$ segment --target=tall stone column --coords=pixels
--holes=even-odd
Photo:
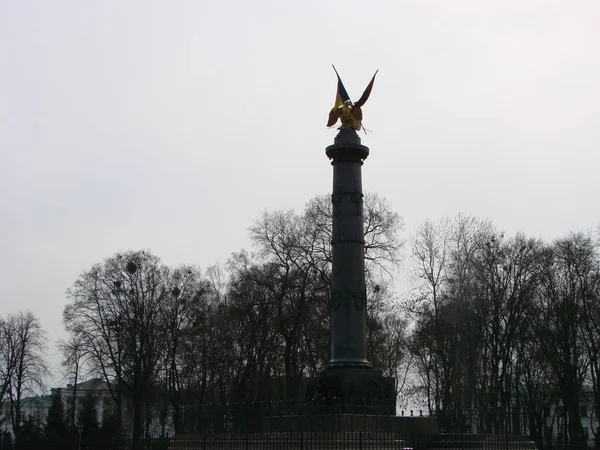
[[[367,300],[365,279],[362,174],[362,164],[369,154],[369,149],[363,145],[356,131],[350,128],[344,128],[337,135],[333,144],[326,148],[326,153],[333,167],[332,263],[331,296],[330,312],[331,324],[331,358],[324,371],[317,377],[306,380],[305,395],[310,410],[316,412],[395,415],[395,378],[384,377],[380,371],[372,367],[367,358],[366,345]]]
[[[327,147],[326,152],[333,167],[333,185],[332,202],[333,206],[332,241],[331,318],[331,360],[326,368],[372,368],[366,356],[366,294],[364,252],[362,172],[363,161],[369,156],[369,149],[363,145],[356,131],[350,128],[343,128],[336,137],[333,145]]]

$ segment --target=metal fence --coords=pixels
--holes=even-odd
[[[289,432],[267,433],[260,432],[236,433],[206,433],[190,435],[179,435],[166,439],[157,439],[147,443],[144,449],[161,450],[273,450],[277,449],[290,450],[360,449],[397,450],[409,448],[426,449],[427,445],[417,441],[424,436],[404,436],[393,433],[358,431],[360,432]],[[109,447],[97,445],[90,446],[88,450],[133,450],[129,442],[127,447]]]
[[[81,450],[264,450],[347,450],[368,450],[401,450],[409,448],[417,450],[431,448],[433,436],[417,434],[403,435],[398,433],[382,432],[349,431],[341,432],[301,432],[280,432],[274,433],[252,432],[181,434],[169,437],[154,437],[143,441],[136,446],[129,440],[120,440],[116,439],[92,442],[84,442],[79,448],[78,443],[71,441],[51,441],[39,440],[22,442],[16,450],[55,450],[62,449],[66,450],[82,448]]]
[[[178,434],[173,436],[155,436],[145,439],[135,447],[131,439],[113,439],[84,441],[79,443],[77,439],[63,440],[40,439],[22,441],[18,447],[13,444],[0,443],[0,450],[194,450],[403,450],[407,449],[424,450],[458,449],[503,450],[591,450],[596,448],[594,441],[570,443],[560,439],[547,439],[536,444],[525,436],[503,435],[441,434],[421,433],[405,433],[381,431],[345,431],[333,432],[292,431],[288,432],[239,432]]]
[[[172,419],[176,425],[174,435],[144,436],[141,442],[132,443],[131,439],[117,438],[99,440],[100,434],[89,435],[80,441],[82,435],[74,435],[68,440],[49,439],[39,435],[34,439],[23,439],[17,447],[13,442],[0,441],[0,450],[277,450],[394,450],[398,449],[431,450],[445,449],[516,450],[594,450],[594,441],[569,442],[556,438],[543,440],[535,443],[525,435],[523,428],[506,427],[498,434],[479,434],[467,432],[441,427],[443,417],[423,415],[421,411],[402,411],[400,417],[386,415],[372,408],[336,405],[333,414],[331,407],[306,409],[278,403],[253,403],[221,407],[195,406],[184,409]],[[436,425],[428,428],[427,423]],[[461,423],[456,419],[452,423]]]
[[[296,403],[253,402],[251,403],[232,404],[223,406],[203,405],[190,405],[182,407],[174,414],[174,425],[176,433],[271,432],[276,425],[278,431],[299,431],[304,427],[304,432],[309,422],[311,430],[317,427],[318,431],[338,431],[334,428],[339,418],[350,417],[356,424],[373,421],[373,418],[390,417],[389,412],[385,407],[336,404],[325,406],[309,406]]]
[[[68,450],[72,449],[93,450],[280,450],[403,450],[408,449],[421,450],[446,449],[515,450],[536,449],[540,448],[524,437],[505,435],[454,435],[423,433],[407,433],[376,431],[348,431],[330,432],[299,431],[295,432],[239,432],[178,434],[174,436],[154,437],[145,440],[136,446],[129,440],[115,439],[100,441],[82,442],[80,448],[78,441],[55,441],[39,440],[22,442],[17,450]],[[558,445],[542,449],[563,450],[572,448]]]

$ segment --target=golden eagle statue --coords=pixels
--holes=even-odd
[[[335,125],[339,119],[342,125],[337,129],[350,128],[359,131],[362,127],[362,121],[363,117],[361,107],[365,104],[369,97],[378,71],[376,71],[367,87],[360,98],[356,103],[352,103],[347,92],[335,67],[333,67],[338,79],[335,106],[330,110],[327,127],[331,127]]]

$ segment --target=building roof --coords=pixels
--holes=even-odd
[[[99,378],[92,378],[94,379],[87,380],[76,384],[76,386],[68,385],[64,388],[58,388],[63,392],[68,392],[76,390],[79,391],[104,391],[108,390],[108,385],[103,379]]]
[[[28,397],[21,399],[21,407],[50,407],[52,403],[52,395],[42,395],[38,396]],[[7,398],[2,401],[2,406],[8,407],[10,402]]]

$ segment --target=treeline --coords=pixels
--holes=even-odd
[[[17,440],[23,435],[29,434],[35,427],[32,419],[23,421],[21,408],[25,399],[42,391],[44,378],[48,375],[48,369],[45,357],[46,345],[46,335],[37,317],[30,312],[21,312],[0,317],[0,425],[11,426]]]
[[[68,303],[64,311],[64,323],[71,339],[63,345],[66,365],[74,385],[85,374],[92,373],[109,381],[117,413],[129,410],[134,441],[141,439],[150,420],[158,418],[164,428],[172,410],[177,418],[187,404],[193,406],[255,402],[296,402],[302,394],[302,377],[314,376],[329,362],[329,324],[331,204],[328,196],[312,198],[301,213],[290,211],[264,212],[249,230],[254,249],[233,254],[224,267],[210,267],[203,273],[194,266],[167,267],[156,256],[144,251],[120,253],[84,272],[67,292]],[[401,219],[390,208],[386,200],[373,194],[365,197],[365,255],[368,261],[369,307],[369,353],[373,362],[389,374],[403,379],[402,367],[406,359],[406,323],[392,306],[391,293],[384,275],[399,263]]]
[[[498,432],[511,427],[506,414],[526,416],[529,434],[536,439],[543,435],[548,410],[564,409],[562,421],[564,436],[582,436],[581,408],[589,390],[596,416],[600,416],[600,363],[599,244],[594,234],[578,233],[550,243],[520,235],[505,237],[492,223],[461,215],[434,223],[425,221],[404,243],[402,219],[382,197],[367,194],[364,204],[368,305],[367,335],[369,360],[386,375],[396,377],[400,405],[422,401],[439,415],[445,427],[465,430],[465,411],[476,411],[478,432]],[[253,248],[231,255],[225,265],[208,267],[203,273],[196,266],[169,267],[148,251],[121,252],[83,272],[68,291],[63,322],[70,338],[60,344],[67,381],[74,385],[91,376],[108,381],[117,424],[131,423],[134,442],[140,442],[150,423],[158,421],[164,430],[173,412],[175,417],[188,406],[261,402],[296,402],[302,395],[302,378],[316,375],[329,362],[329,326],[331,203],[328,196],[312,198],[301,213],[292,210],[263,212],[249,230]],[[26,392],[35,390],[45,370],[42,337],[30,353],[35,368],[26,384],[17,385],[4,331],[1,336],[3,399],[10,398],[15,410]],[[404,271],[410,273],[409,291],[398,299],[391,286],[404,253]],[[44,336],[37,320],[30,314],[13,316],[32,323],[39,336]]]
[[[572,440],[583,437],[582,408],[600,418],[600,248],[597,233],[574,233],[550,243],[518,234],[512,237],[505,236],[490,222],[460,215],[456,218],[424,223],[418,227],[410,244],[415,265],[413,282],[416,290],[406,299],[405,306],[416,327],[410,337],[410,346],[418,376],[418,388],[432,410],[437,410],[452,426],[460,428],[466,411],[477,411],[477,428],[483,432],[497,432],[512,428],[509,417],[526,416],[531,437],[538,440],[545,434],[546,420],[555,421],[560,417],[561,435]]]

